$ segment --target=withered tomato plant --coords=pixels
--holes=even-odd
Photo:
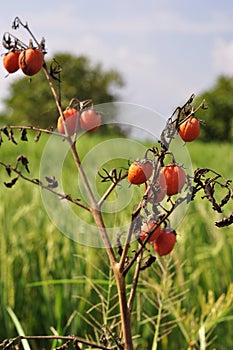
[[[44,39],[39,42],[32,33],[27,23],[23,24],[17,16],[12,27],[17,30],[20,25],[28,32],[34,44],[27,46],[20,39],[6,32],[3,37],[3,45],[8,51],[15,50],[21,51],[19,58],[19,66],[26,75],[32,76],[42,69],[51,89],[58,112],[57,130],[40,128],[35,126],[9,125],[0,128],[0,145],[4,139],[17,145],[13,130],[19,130],[21,141],[27,141],[27,132],[36,132],[35,140],[38,141],[43,132],[60,138],[68,144],[78,174],[82,180],[85,191],[89,200],[87,204],[72,196],[59,190],[58,182],[55,177],[48,174],[45,178],[37,179],[31,177],[29,169],[29,161],[27,157],[21,154],[16,158],[15,164],[11,164],[0,161],[0,165],[6,170],[7,181],[3,183],[8,189],[16,186],[23,180],[50,192],[60,200],[66,201],[84,211],[96,225],[96,232],[99,236],[108,257],[109,264],[117,291],[117,314],[120,320],[112,331],[112,324],[110,318],[106,317],[107,324],[102,327],[109,331],[104,332],[101,341],[93,341],[93,337],[88,338],[85,332],[81,338],[79,334],[70,336],[63,335],[41,336],[44,340],[55,339],[65,342],[59,348],[65,349],[72,345],[75,350],[85,347],[106,350],[114,349],[125,350],[133,350],[135,339],[132,329],[133,305],[138,286],[139,277],[142,272],[174,250],[177,236],[171,223],[173,215],[183,202],[188,203],[196,198],[197,192],[202,192],[203,196],[211,205],[212,209],[219,213],[223,213],[224,208],[233,198],[233,192],[231,182],[215,171],[208,168],[198,169],[191,175],[186,173],[186,169],[176,161],[176,154],[172,153],[170,147],[174,137],[185,130],[183,137],[187,141],[197,137],[199,130],[199,126],[194,116],[199,109],[205,110],[204,102],[195,108],[193,94],[184,105],[177,108],[167,122],[160,136],[159,144],[147,149],[127,169],[123,166],[119,169],[105,170],[105,175],[101,176],[101,180],[109,185],[100,200],[96,196],[88,175],[83,168],[75,136],[80,130],[93,131],[98,129],[101,124],[101,115],[95,111],[93,100],[80,101],[76,96],[71,98],[69,105],[64,109],[59,93],[60,85],[60,79],[56,80],[55,73],[52,67],[47,67],[44,57],[46,52]],[[112,192],[126,180],[129,187],[139,189],[142,184],[143,192],[139,202],[134,204],[125,236],[116,237],[117,246],[112,246],[109,229],[105,223],[103,205]],[[23,339],[40,339],[40,336],[21,336],[6,340],[0,345],[5,350],[18,346]],[[219,228],[233,223],[232,212],[216,224]],[[218,188],[225,190],[226,194],[220,200],[216,194]],[[159,331],[153,341],[159,342]],[[167,161],[172,155],[172,162]],[[67,185],[73,186],[73,182]]]

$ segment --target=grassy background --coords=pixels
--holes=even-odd
[[[117,310],[115,287],[104,251],[99,249],[86,247],[76,243],[60,233],[47,216],[42,204],[39,189],[29,183],[20,181],[11,189],[6,189],[2,183],[8,179],[5,170],[1,168],[0,245],[0,301],[0,340],[18,335],[5,307],[10,306],[18,317],[26,334],[52,334],[51,326],[60,334],[76,334],[85,338],[90,333],[93,338],[100,337],[100,325],[114,323],[114,315]],[[228,317],[232,308],[232,292],[228,296],[227,291],[233,280],[232,274],[233,258],[233,241],[232,228],[219,229],[213,224],[218,218],[205,201],[199,200],[190,205],[188,212],[178,229],[178,243],[171,258],[161,259],[160,264],[143,272],[138,295],[134,307],[135,316],[133,320],[134,334],[143,334],[134,341],[140,349],[151,348],[158,318],[158,294],[163,301],[164,324],[160,330],[165,333],[170,331],[170,327],[176,326],[170,335],[164,336],[159,345],[158,349],[187,349],[189,340],[195,337],[202,324],[211,330],[216,326],[211,337],[217,336],[208,349],[233,349],[232,331],[233,319]],[[204,144],[196,142],[188,146],[194,167],[209,167],[219,170],[228,178],[232,178],[232,144]],[[35,142],[22,143],[18,146],[4,142],[0,150],[0,160],[12,164],[21,152],[29,156],[31,177],[39,177],[39,161],[47,137],[43,136],[37,145]],[[100,140],[96,134],[83,139],[80,151],[82,155]],[[71,184],[74,174],[72,166],[67,166],[65,175]],[[130,216],[130,205],[122,215]],[[226,311],[222,318],[218,318],[220,310]],[[165,266],[167,274],[162,273],[161,266]],[[221,303],[215,304],[221,296]],[[93,323],[95,328],[91,330]]]

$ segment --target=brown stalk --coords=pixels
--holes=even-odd
[[[124,344],[124,350],[133,350],[132,336],[131,331],[131,319],[129,309],[127,303],[126,286],[125,281],[125,277],[122,272],[119,268],[119,264],[117,262],[116,256],[110,242],[100,209],[101,203],[98,205],[84,171],[77,151],[75,143],[72,139],[68,134],[66,126],[66,123],[64,123],[65,127],[66,139],[70,146],[74,161],[85,186],[88,195],[91,203],[91,207],[90,210],[92,214],[99,231],[107,253],[113,270],[117,286],[121,317],[122,329]],[[46,65],[44,64],[43,68],[47,79],[49,83],[52,92],[60,115],[64,117],[59,98],[54,87],[52,80],[47,69]]]

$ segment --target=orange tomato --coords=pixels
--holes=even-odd
[[[18,61],[20,53],[19,51],[15,50],[16,51],[11,51],[7,53],[3,56],[3,64],[4,68],[9,72],[7,73],[12,73],[16,72],[19,68],[19,64]]]
[[[63,111],[63,113],[66,123],[67,131],[70,136],[71,136],[76,132],[78,125],[78,111],[75,109],[70,107]],[[64,134],[65,134],[65,130],[64,123],[62,116],[61,115],[58,119],[57,124],[57,129],[59,133]]]
[[[168,196],[171,196],[181,192],[182,189],[186,181],[186,175],[184,170],[182,167],[175,164],[171,164],[164,166],[161,171],[158,180],[158,182],[163,190],[165,191]]]
[[[190,117],[182,123],[180,124],[179,129],[179,134],[182,139],[186,142],[190,142],[198,138],[200,134],[200,125],[199,120],[195,117]]]
[[[101,123],[101,117],[100,113],[98,113],[92,108],[84,110],[83,110],[80,115],[80,125],[82,129],[89,131],[94,131],[100,127]]]
[[[43,65],[44,61],[44,56],[41,50],[32,48],[27,48],[20,53],[18,62],[21,69],[25,75],[32,76],[39,72]]]
[[[162,230],[162,231],[159,236],[154,242],[154,250],[161,256],[168,255],[173,249],[175,245],[176,241],[176,235],[174,231],[170,231]]]
[[[139,185],[146,182],[150,177],[152,175],[153,169],[153,163],[149,160],[143,160],[141,161],[136,161],[131,164],[128,171],[128,180],[129,180],[131,184],[135,184]]]

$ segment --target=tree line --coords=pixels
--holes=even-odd
[[[72,97],[77,96],[81,101],[87,99],[91,96],[95,104],[118,101],[119,97],[116,91],[124,87],[124,80],[121,74],[115,69],[104,70],[100,63],[94,64],[87,56],[76,56],[67,53],[63,54],[56,54],[53,60],[48,61],[48,66],[50,66],[51,74],[55,80],[58,88],[61,86],[61,100],[65,109]],[[17,124],[39,125],[46,128],[52,126],[56,127],[56,121],[58,117],[49,87],[43,76],[43,72],[41,72],[31,79],[25,77],[19,78],[13,82],[10,86],[8,97],[3,100],[4,108],[0,115],[2,125]],[[217,78],[213,87],[203,92],[196,98],[197,102],[205,99],[208,108],[205,112],[205,122],[202,126],[202,132],[199,139],[206,142],[213,141],[231,141],[233,134],[233,77],[221,76]],[[201,119],[201,115],[197,116]]]

